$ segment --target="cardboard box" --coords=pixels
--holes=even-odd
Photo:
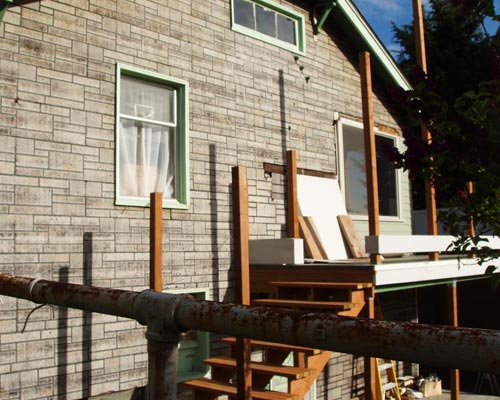
[[[438,395],[442,394],[442,387],[441,380],[435,381],[424,380],[422,384],[419,387],[419,391],[422,392],[423,396],[425,397],[429,397]]]

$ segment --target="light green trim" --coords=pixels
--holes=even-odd
[[[12,4],[13,0],[0,0],[0,24],[2,23],[5,12],[9,5]]]
[[[291,44],[261,33],[255,30],[239,25],[234,22],[234,0],[231,0],[231,28],[235,31],[265,42],[301,55],[305,55],[306,51],[305,30],[305,19],[303,15],[289,8],[274,3],[268,0],[249,0],[253,3],[258,4],[290,18],[294,20],[296,24],[296,36],[297,45],[293,45]]]
[[[149,81],[161,83],[175,88],[177,93],[177,113],[176,117],[177,121],[176,154],[175,178],[176,186],[175,191],[176,195],[176,199],[162,199],[162,208],[188,209],[190,201],[190,189],[189,178],[190,174],[189,155],[189,83],[181,79],[170,77],[165,75],[135,67],[122,64],[116,64],[116,71],[115,131],[116,146],[115,151],[115,205],[124,206],[149,207],[150,203],[150,198],[138,198],[119,195],[119,185],[120,179],[118,165],[119,149],[118,140],[120,111],[120,87],[121,77],[123,74],[143,79]]]
[[[483,279],[488,279],[492,277],[488,275],[480,275],[482,276],[469,277],[461,279],[457,278],[453,278],[442,280],[423,282],[418,282],[403,284],[391,285],[379,287],[374,288],[376,294],[404,290],[435,286],[448,284],[456,282],[462,282],[478,280]]]
[[[332,3],[324,7],[319,18],[315,24],[314,29],[314,33],[317,34],[319,33],[327,19],[332,10],[335,6],[335,5],[334,1]]]
[[[188,357],[192,357],[193,366],[193,370],[189,372],[179,370],[177,378],[178,382],[184,382],[191,379],[201,378],[207,376],[209,370],[208,366],[203,363],[204,359],[209,358],[210,354],[210,339],[209,332],[197,330],[196,333],[196,338],[197,339],[179,343],[179,353],[178,368],[181,368],[187,364],[189,364],[189,359],[187,363],[183,359],[184,356]],[[164,292],[175,294],[190,294],[197,300],[209,300],[209,288],[189,288],[187,289],[165,289]]]
[[[350,0],[335,0],[335,2],[349,19],[364,40],[367,45],[396,83],[403,89],[407,91],[413,89],[397,66],[393,59],[390,55],[387,50],[377,37],[373,31]]]

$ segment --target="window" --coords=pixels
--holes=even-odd
[[[363,128],[361,124],[349,123],[339,120],[339,143],[340,177],[342,189],[345,197],[347,210],[350,215],[367,216],[367,200],[364,143]],[[386,149],[397,147],[397,137],[377,132],[375,138],[376,146],[377,170],[379,192],[379,211],[381,217],[400,217],[400,173],[388,157]]]
[[[188,147],[188,86],[186,82],[135,68],[118,65],[117,69],[116,154],[116,205],[145,206],[149,205],[151,192],[163,192],[163,207],[176,208],[187,208],[189,200]]]
[[[274,4],[267,0],[232,0],[232,27],[234,30],[300,54],[305,54],[305,34],[304,17],[300,14],[290,9]]]

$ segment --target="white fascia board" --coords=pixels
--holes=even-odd
[[[381,235],[377,236],[365,236],[365,249],[367,253],[380,254],[403,253],[447,252],[453,250],[452,245],[457,239],[457,237],[446,235]],[[488,247],[495,250],[500,249],[500,238],[493,236],[481,236],[482,241],[477,244],[478,248]]]
[[[372,51],[375,56],[379,59],[383,66],[399,86],[406,91],[412,90],[411,86],[397,66],[385,47],[380,41],[370,27],[350,0],[335,0],[337,4],[353,24],[365,41],[368,46]]]
[[[496,273],[500,273],[500,260],[495,259],[480,266],[476,259],[464,258],[456,258],[436,261],[418,262],[407,262],[384,264],[375,265],[375,283],[376,287],[380,287],[388,285],[393,285],[445,280],[450,280],[476,276],[482,276],[486,277],[486,270],[493,265],[497,268]]]

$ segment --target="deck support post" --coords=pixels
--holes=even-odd
[[[296,150],[289,150],[287,153],[287,165],[286,169],[287,189],[287,209],[288,231],[288,238],[299,238],[300,236],[299,232],[298,211],[297,186],[297,169]]]
[[[458,302],[457,283],[458,282],[454,281],[448,285],[448,311],[449,325],[454,327],[458,327]],[[451,400],[460,400],[460,371],[457,369],[450,369],[450,390]]]
[[[150,194],[150,289],[161,292],[163,288],[162,277],[162,212],[162,193],[156,192]]]
[[[366,179],[368,216],[369,222],[369,236],[376,236],[380,235],[379,220],[378,188],[377,169],[376,150],[373,115],[372,89],[370,53],[362,51],[359,55],[361,82],[363,117]],[[370,261],[374,264],[381,264],[381,258],[380,254],[370,254]]]
[[[364,377],[365,399],[370,400],[375,400],[377,397],[376,381],[375,379],[377,372],[378,374],[377,368],[376,359],[372,357],[364,357]],[[373,287],[365,289],[365,306],[364,315],[366,318],[373,319],[375,318],[375,291]]]
[[[415,36],[416,52],[417,63],[425,74],[427,74],[427,66],[424,29],[422,1],[420,0],[413,0],[413,20]],[[434,184],[427,179],[425,182],[425,193],[427,216],[427,230],[429,235],[437,235],[437,219],[436,196]],[[426,143],[432,143],[432,137],[430,132],[425,124],[421,122],[421,134],[422,140]],[[429,254],[429,260],[436,261],[440,258],[438,252],[433,252]]]
[[[249,232],[248,187],[246,167],[241,166],[232,167],[232,183],[233,217],[234,253],[234,264],[237,278],[236,280],[235,297],[237,302],[243,305],[250,305],[249,244]],[[250,365],[251,361],[251,348],[250,339],[241,337],[237,337],[236,346],[237,376],[237,389],[238,399],[247,400],[251,400],[252,377]]]

